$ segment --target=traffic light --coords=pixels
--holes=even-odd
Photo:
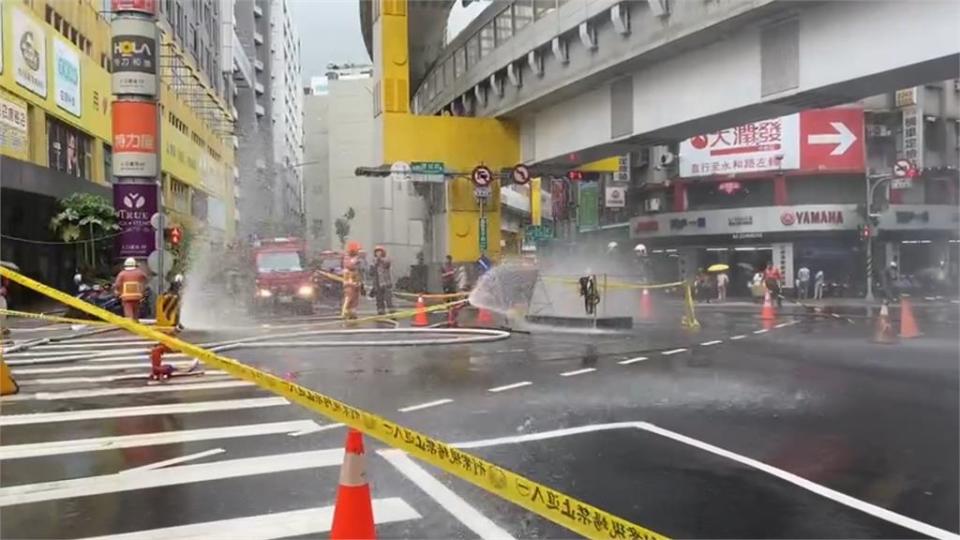
[[[181,227],[171,227],[166,229],[165,230],[165,237],[172,247],[177,247],[181,243],[182,237],[183,232]]]
[[[869,241],[873,235],[873,228],[869,225],[859,225],[858,228],[859,237],[861,241]]]
[[[572,170],[567,173],[568,180],[573,181],[579,181],[583,180],[583,172],[579,170]]]

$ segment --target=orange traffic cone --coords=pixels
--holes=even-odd
[[[873,342],[884,344],[892,344],[897,343],[897,338],[895,334],[889,318],[889,310],[887,305],[885,302],[881,307],[879,315],[876,322],[875,331]]]
[[[920,336],[921,334],[918,329],[917,323],[913,313],[912,302],[908,296],[904,295],[901,298],[901,308],[900,329],[899,336],[902,338],[912,338]]]
[[[10,370],[6,363],[0,358],[0,395],[11,395],[19,392],[19,387],[13,378]]]
[[[760,316],[760,320],[770,321],[775,320],[776,316],[772,301],[771,295],[768,289],[765,294]]]
[[[422,296],[418,296],[415,308],[415,315],[412,321],[412,326],[417,327],[424,327],[429,325],[429,321],[427,315],[425,303]]]
[[[494,321],[492,315],[489,311],[482,308],[478,308],[478,310],[475,321],[475,325],[493,325]]]
[[[641,295],[639,313],[639,320],[649,320],[653,318],[652,299],[649,290],[645,288],[642,290]]]
[[[347,434],[344,459],[341,472],[330,536],[331,540],[362,539],[376,539],[370,487],[366,478],[363,439],[359,431],[350,428]]]

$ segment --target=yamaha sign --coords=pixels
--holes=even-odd
[[[636,238],[682,236],[739,235],[743,238],[749,238],[756,234],[794,232],[848,230],[854,229],[863,222],[854,204],[834,205],[805,205],[790,207],[780,207],[776,206],[698,211],[640,216],[631,221],[631,237]]]

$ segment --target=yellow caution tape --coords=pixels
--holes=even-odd
[[[393,292],[394,296],[405,298],[411,298],[416,299],[420,297],[427,299],[437,299],[460,298],[464,298],[470,295],[464,292],[457,293],[437,294],[419,293],[415,293]]]
[[[82,319],[63,317],[52,315],[33,313],[4,309],[0,309],[0,314],[6,315],[11,317],[26,318],[54,322],[70,324],[79,324],[93,326],[113,326],[113,323],[106,322],[98,320]],[[162,331],[168,331],[175,328],[171,326],[157,325],[147,325],[151,328]]]
[[[4,267],[0,267],[0,274],[26,287],[116,325],[142,337],[163,343],[172,349],[196,358],[207,364],[299,404],[334,421],[347,425],[473,484],[482,489],[531,511],[585,537],[608,540],[614,538],[657,540],[665,537],[644,527],[630,522],[435,439],[295,383],[248,366],[234,359],[219,355],[86,303]]]
[[[657,284],[639,284],[607,279],[606,286],[610,288],[641,289],[647,289],[648,290],[672,288],[685,285],[685,281]],[[545,276],[544,280],[578,285],[580,280],[573,278],[565,278],[561,277]]]

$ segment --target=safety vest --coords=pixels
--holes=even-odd
[[[142,285],[139,281],[136,280],[132,281],[126,281],[122,283],[121,295],[121,300],[128,301],[140,301],[143,297]]]

